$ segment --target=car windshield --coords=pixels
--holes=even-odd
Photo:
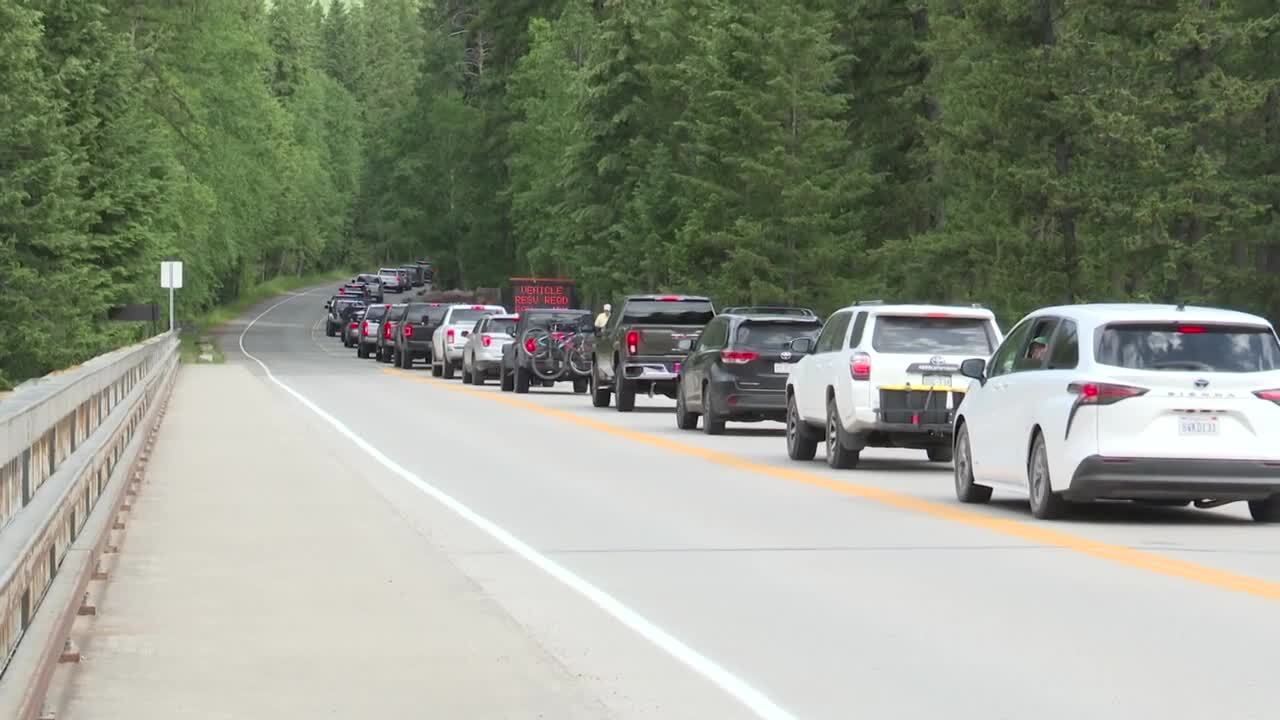
[[[989,356],[994,346],[990,321],[978,318],[907,316],[881,315],[876,318],[872,346],[877,352],[911,354]]]
[[[1151,324],[1114,324],[1106,326],[1099,335],[1096,362],[1106,365],[1141,370],[1236,372],[1262,372],[1280,369],[1280,346],[1273,331],[1266,326],[1175,323],[1155,323]]]
[[[592,329],[592,320],[589,313],[560,312],[556,313],[530,312],[528,316],[527,327],[552,328],[557,331],[588,330]]]
[[[821,330],[821,323],[777,322],[746,322],[738,327],[734,342],[735,346],[767,350],[787,350],[793,340],[804,337],[815,339]]]
[[[711,302],[706,300],[683,300],[669,301],[647,300],[635,300],[625,303],[622,324],[680,325],[701,326],[709,322],[715,315]]]
[[[489,323],[486,329],[487,333],[511,335],[514,331],[518,321],[513,318],[506,318],[504,319],[492,319]]]

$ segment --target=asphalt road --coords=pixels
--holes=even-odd
[[[791,463],[778,424],[734,425],[721,437],[678,431],[666,398],[640,399],[635,413],[595,409],[565,384],[519,396],[432,378],[427,368],[404,371],[356,357],[321,328],[323,289],[296,296],[229,328],[227,362],[246,363],[296,422],[311,428],[316,441],[360,469],[348,481],[393,503],[406,523],[475,583],[614,717],[709,718],[1135,718],[1274,718],[1279,713],[1274,687],[1280,660],[1280,528],[1253,524],[1241,506],[1202,510],[1111,505],[1089,508],[1064,522],[1032,520],[1022,499],[999,496],[987,507],[955,503],[949,465],[930,464],[916,452],[867,451],[858,471],[831,471],[821,462]]]

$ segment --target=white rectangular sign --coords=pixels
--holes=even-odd
[[[183,288],[183,263],[180,261],[163,261],[161,264],[161,288]]]

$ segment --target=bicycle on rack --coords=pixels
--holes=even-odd
[[[592,343],[593,335],[574,325],[553,324],[528,328],[519,340],[530,360],[529,364],[531,373],[540,380],[547,381],[583,378],[591,372]]]

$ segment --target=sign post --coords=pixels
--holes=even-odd
[[[169,331],[173,332],[175,328],[174,305],[174,289],[183,287],[183,263],[179,261],[161,261],[161,288],[169,289]]]

